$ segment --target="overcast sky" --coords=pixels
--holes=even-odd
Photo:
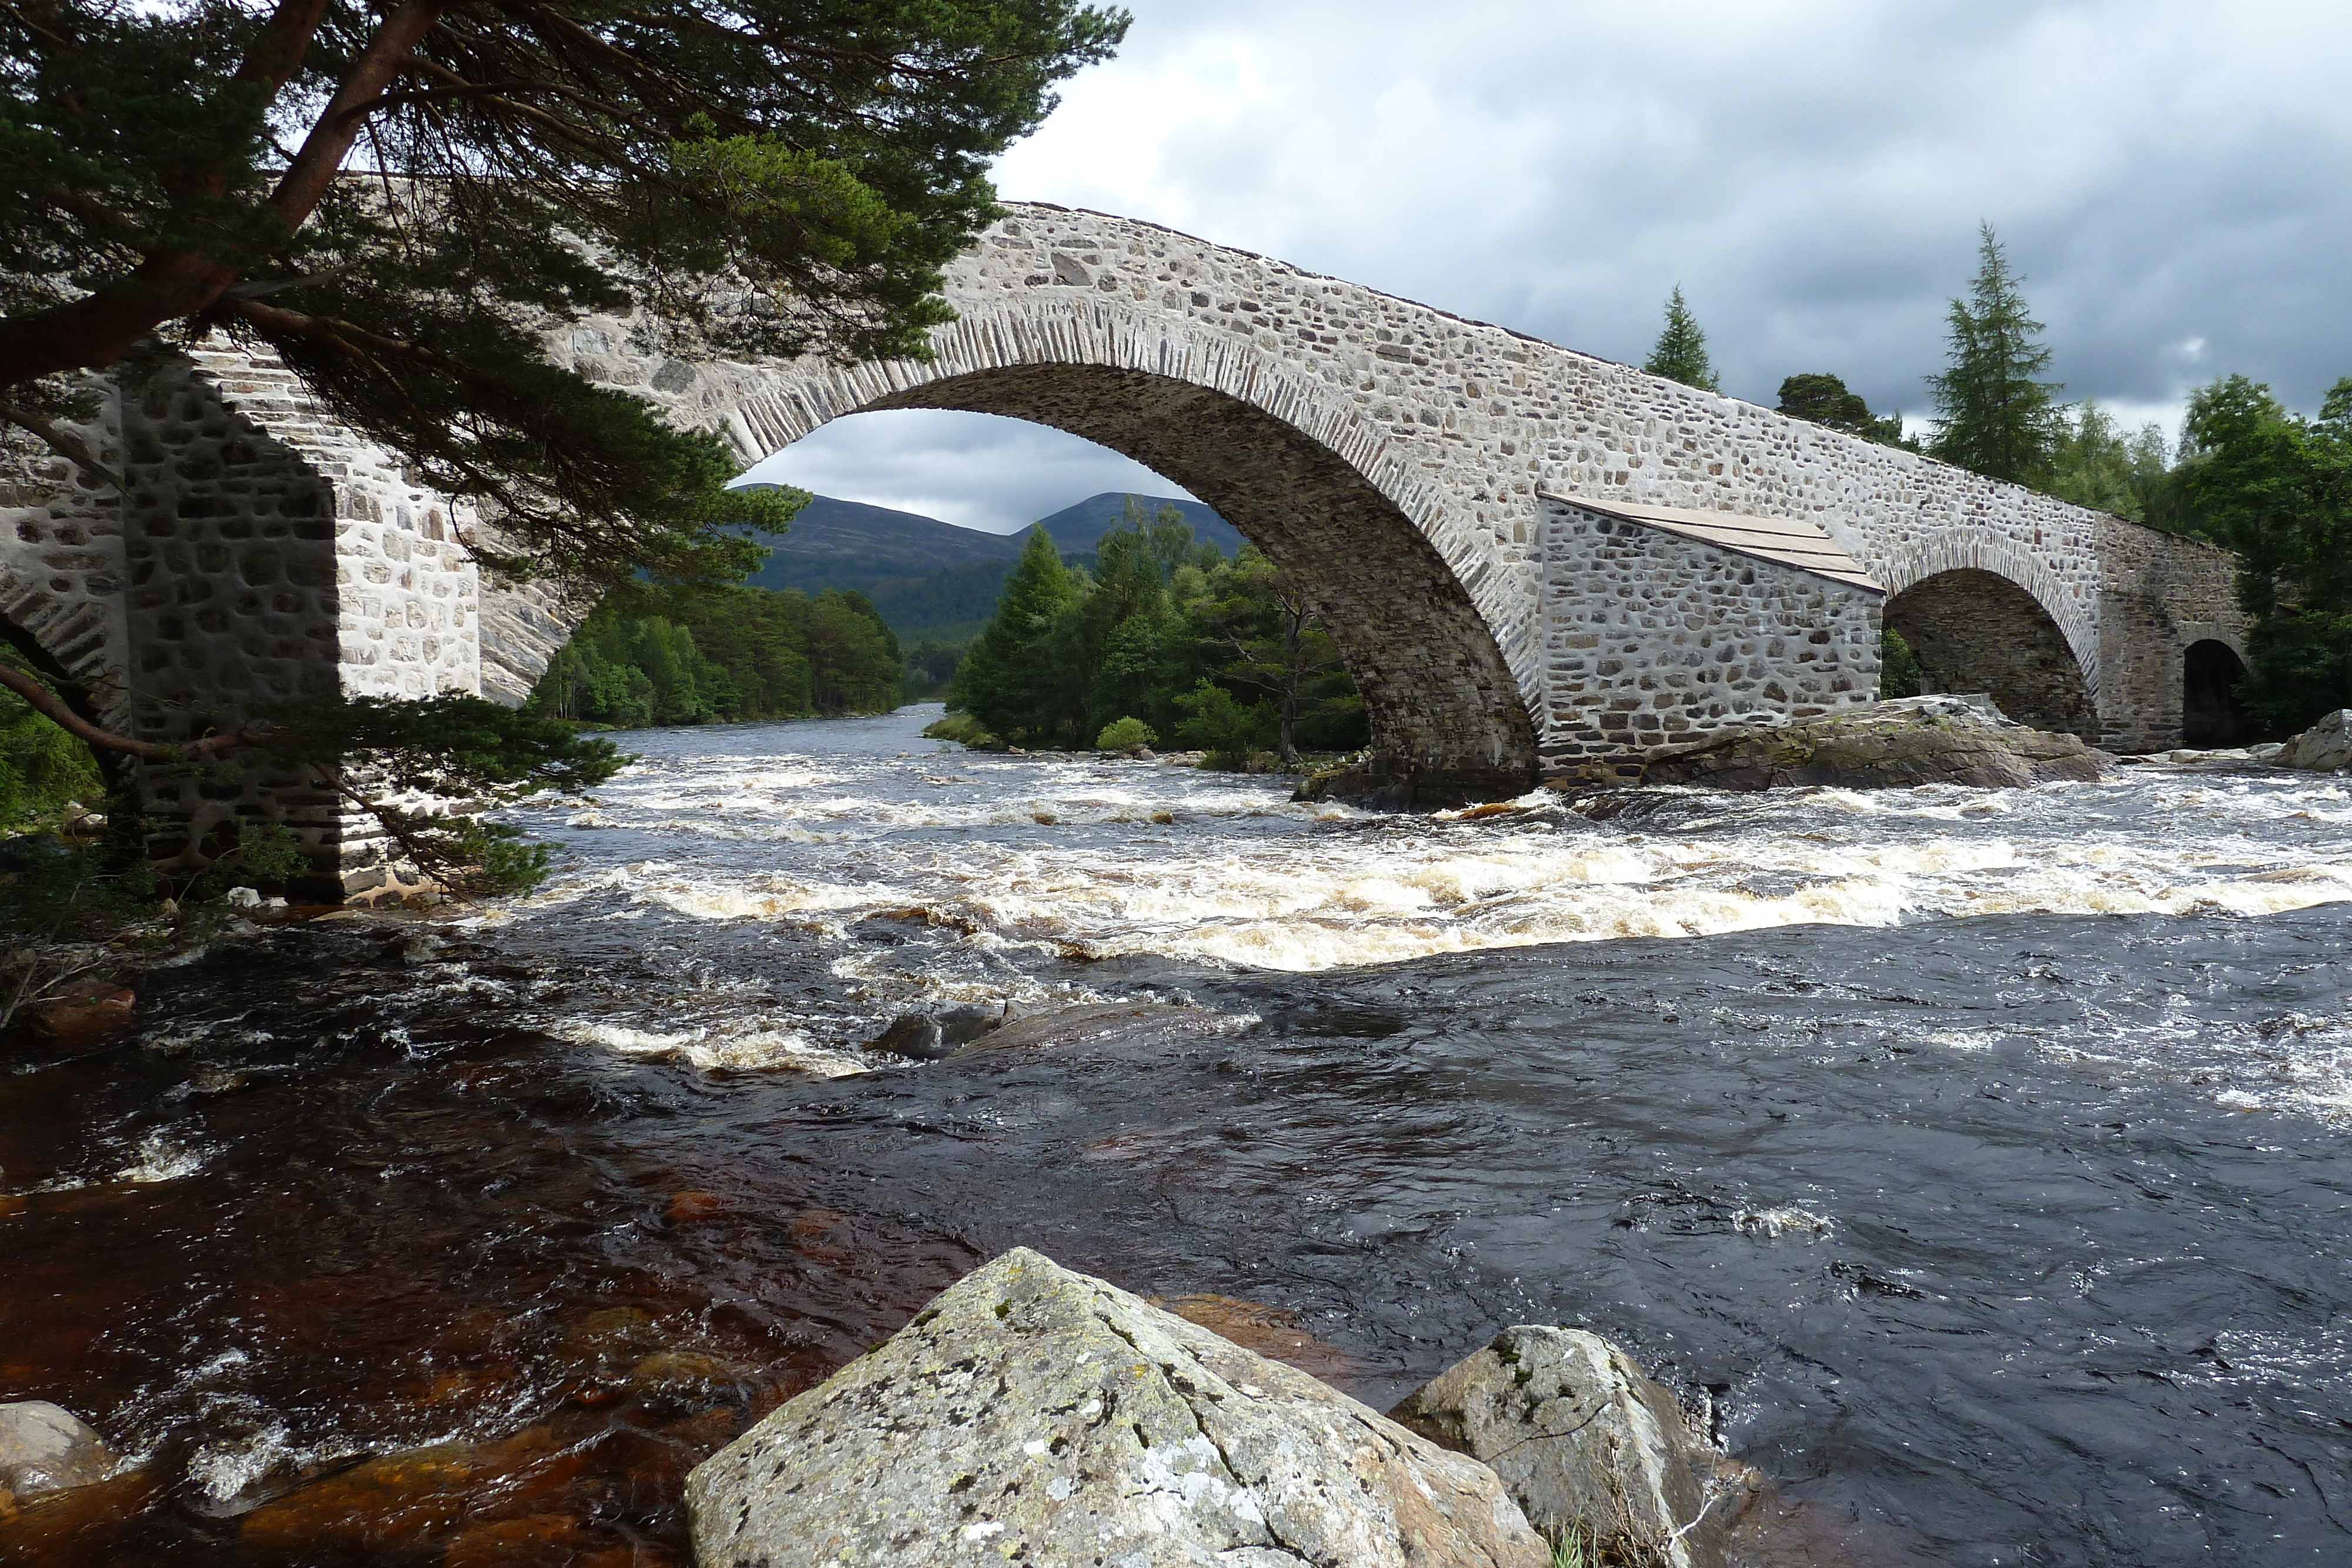
[[[1995,225],[2048,332],[2056,379],[2127,416],[2174,424],[2189,388],[2242,371],[2307,411],[2352,364],[2352,9],[2341,3],[1993,0],[1652,0],[1648,3],[1139,0],[1121,57],[1068,83],[1060,110],[999,165],[1001,193],[1133,215],[1623,361],[1646,356],[1667,290],[1681,284],[1729,393],[1769,405],[1788,373],[1837,371],[1876,409],[1927,413],[1922,377],[1940,365],[1947,303],[1973,273],[1979,220]],[[1099,489],[1174,490],[1117,455],[1038,427],[969,414],[858,415],[824,429],[761,469],[820,491],[1006,530]]]

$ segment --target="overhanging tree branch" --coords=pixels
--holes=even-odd
[[[16,694],[34,709],[92,747],[150,761],[173,762],[193,760],[260,742],[265,737],[249,729],[179,743],[146,742],[117,735],[79,716],[47,685],[13,666],[0,663],[0,685]]]
[[[8,399],[0,398],[0,421],[12,424],[36,436],[55,452],[79,466],[88,476],[120,491],[125,487],[122,479],[101,463],[78,435],[49,419]]]

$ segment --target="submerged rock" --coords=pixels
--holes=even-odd
[[[1319,1383],[1025,1249],[1014,1249],[949,1289],[887,1343],[792,1401],[690,1473],[687,1494],[697,1561],[708,1564],[888,1563],[899,1568],[982,1561],[1298,1568],[1309,1563],[1543,1568],[1551,1557],[1488,1469],[1423,1439]]]
[[[105,980],[90,979],[69,983],[59,991],[33,1004],[29,1009],[35,1031],[60,1044],[79,1045],[90,1043],[131,1027],[136,997],[132,990]]]
[[[1232,1016],[1213,1009],[1146,998],[1013,1012],[1003,1026],[992,1030],[972,1044],[975,1058],[1006,1049],[1171,1049],[1181,1041],[1223,1032],[1234,1025]]]
[[[2280,766],[2315,770],[2336,770],[2352,768],[2352,707],[2330,713],[2306,730],[2292,737],[2271,760]]]
[[[17,1505],[49,1492],[88,1486],[110,1478],[117,1461],[98,1433],[68,1410],[45,1400],[0,1404],[0,1492]]]
[[[870,1049],[914,1060],[935,1060],[950,1055],[1022,1016],[1023,1009],[1011,1002],[992,1006],[963,1004],[934,1014],[910,1012],[898,1016],[881,1036],[868,1043]]]
[[[1701,741],[1654,750],[1643,763],[1642,782],[1748,790],[1788,786],[1822,786],[1861,789],[1948,784],[2000,789],[2063,780],[2095,781],[2113,759],[2072,735],[2034,730],[2001,717],[1986,698],[1937,695],[1872,704],[1783,725],[1749,727],[1715,732]]]
[[[1549,1541],[1576,1540],[1591,1561],[1689,1568],[1721,1568],[1728,1527],[1761,1479],[1696,1434],[1673,1395],[1643,1375],[1629,1356],[1597,1335],[1580,1330],[1516,1326],[1398,1404],[1390,1416],[1427,1438],[1492,1467],[1531,1524]]]
[[[940,1022],[928,1014],[910,1013],[899,1015],[883,1033],[869,1043],[869,1049],[890,1054],[919,1061],[933,1060],[950,1054],[952,1048],[946,1045]]]

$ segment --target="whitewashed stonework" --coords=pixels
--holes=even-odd
[[[1967,627],[1949,609],[1980,580],[2013,585],[2047,632],[2038,668],[2058,668],[2095,737],[2134,749],[2178,743],[2184,649],[2203,638],[2243,653],[2227,554],[1509,331],[1129,219],[1016,204],[949,269],[946,295],[958,312],[925,363],[731,362],[656,350],[631,320],[591,319],[567,330],[557,349],[594,381],[644,393],[683,423],[721,429],[748,464],[849,413],[906,406],[967,409],[1033,419],[1102,442],[1153,467],[1221,511],[1314,594],[1366,695],[1379,755],[1394,770],[1499,789],[1654,733],[1595,723],[1553,641],[1562,606],[1630,587],[1580,586],[1543,493],[1815,524],[1889,594],[1885,614]],[[123,371],[87,438],[127,479],[127,498],[16,437],[0,435],[0,615],[104,717],[159,739],[192,736],[298,694],[331,689],[407,696],[457,689],[519,702],[585,609],[541,591],[486,588],[457,539],[473,520],[410,482],[392,455],[323,417],[275,361],[221,350]],[[1809,600],[1795,590],[1740,603],[1738,645],[1809,647],[1827,629],[1846,689],[1812,693],[1796,665],[1679,704],[1686,726],[1737,709],[1857,698],[1874,679],[1848,595]],[[150,805],[184,825],[158,849],[193,852],[214,823],[298,804],[305,832],[358,882],[381,874],[332,808],[290,784],[255,782],[217,800],[157,784]],[[1661,574],[1720,580],[1704,547],[1675,548]]]

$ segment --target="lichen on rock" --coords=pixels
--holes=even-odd
[[[1721,1568],[1727,1529],[1760,1479],[1693,1430],[1675,1396],[1645,1375],[1626,1354],[1588,1331],[1518,1325],[1430,1382],[1390,1411],[1392,1418],[1432,1440],[1492,1467],[1532,1525],[1549,1540],[1576,1539],[1601,1562],[1672,1568]]]
[[[687,1492],[697,1561],[706,1566],[888,1563],[897,1568],[988,1560],[1157,1568],[1164,1563],[1251,1568],[1446,1564],[1467,1568],[1543,1568],[1550,1553],[1486,1467],[1441,1448],[1322,1384],[1025,1249],[1013,1249],[942,1293],[893,1339],[780,1409],[691,1473]]]

